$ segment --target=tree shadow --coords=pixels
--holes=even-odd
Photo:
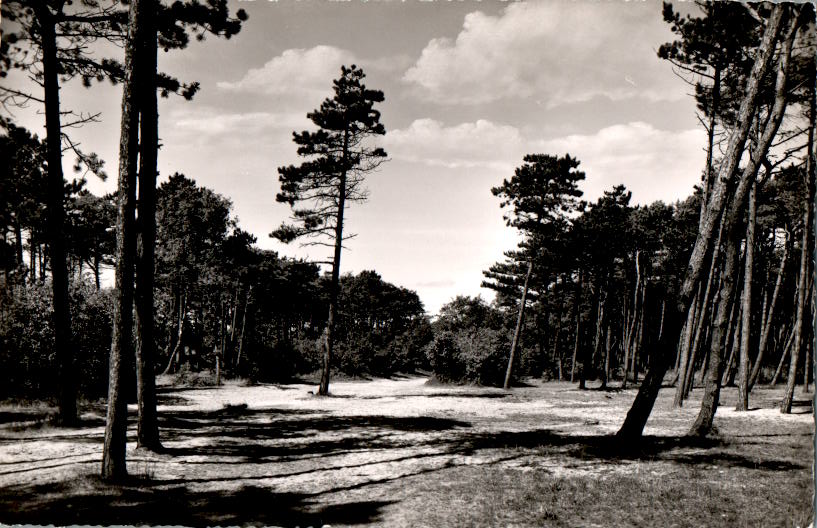
[[[68,483],[6,487],[0,491],[0,521],[6,524],[70,525],[74,524],[97,525],[153,525],[220,526],[250,525],[259,526],[317,526],[337,524],[363,524],[377,522],[383,509],[391,501],[358,501],[324,504],[319,503],[306,494],[277,492],[263,487],[244,485],[232,491],[197,491],[185,485],[167,485],[159,481],[133,479],[125,484],[112,485],[90,476],[85,478],[81,488]]]

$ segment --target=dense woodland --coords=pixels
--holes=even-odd
[[[581,181],[593,179],[569,153],[531,153],[492,190],[508,228],[520,231],[523,242],[484,273],[484,286],[496,291],[495,301],[456,296],[435,315],[426,313],[417,293],[383,280],[376,270],[342,274],[345,209],[366,198],[365,177],[387,159],[376,138],[385,133],[376,105],[389,95],[366,87],[361,68],[340,66],[332,97],[308,115],[316,128],[292,136],[303,164],[278,168],[280,207],[291,207],[293,220],[271,232],[280,241],[326,244],[332,257],[324,266],[258,248],[256,238],[239,227],[229,198],[196,183],[194,174],[163,175],[157,187],[157,95],[193,97],[198,86],[156,70],[156,49],[183,50],[193,37],[236,35],[247,16],[229,12],[223,0],[175,2],[169,7],[155,0],[131,0],[129,5],[45,0],[37,3],[3,1],[4,22],[0,74],[13,68],[27,71],[43,88],[36,94],[0,88],[2,106],[41,105],[47,124],[44,138],[16,125],[6,111],[0,145],[0,368],[5,374],[1,398],[58,400],[62,424],[76,421],[78,400],[108,397],[104,477],[124,476],[124,404],[139,401],[139,445],[159,449],[154,376],[164,373],[184,378],[206,371],[211,384],[233,376],[258,381],[285,381],[319,372],[321,395],[330,393],[330,371],[353,376],[379,376],[428,371],[440,382],[511,386],[526,376],[572,381],[579,387],[640,387],[620,436],[640,437],[661,383],[672,383],[680,407],[692,390],[704,392],[703,406],[690,434],[708,435],[722,386],[736,384],[742,393],[738,408],[747,409],[754,385],[787,383],[781,412],[790,412],[796,384],[810,386],[814,362],[815,30],[813,5],[701,2],[695,14],[683,17],[666,3],[662,14],[677,40],[656,45],[659,60],[669,61],[696,99],[700,124],[709,136],[699,185],[676,203],[633,204],[626,186],[616,185],[594,201],[583,201]],[[73,116],[57,99],[58,83],[83,82],[89,87],[109,79],[123,88],[118,193],[98,197],[85,190],[86,178],[104,176],[102,161],[71,144],[69,121],[95,121],[96,116]],[[101,39],[124,45],[124,55],[99,61],[82,55],[88,45]],[[60,159],[75,154],[78,174],[66,179]]]

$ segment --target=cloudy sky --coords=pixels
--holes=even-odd
[[[283,245],[267,237],[289,215],[288,205],[275,203],[278,166],[298,162],[291,132],[311,126],[305,115],[331,94],[331,81],[338,76],[342,64],[358,63],[367,74],[367,86],[385,91],[385,101],[380,107],[387,134],[381,140],[391,159],[367,179],[371,199],[348,210],[347,230],[358,234],[342,256],[342,273],[374,268],[385,280],[416,290],[431,314],[457,294],[493,296],[480,287],[482,272],[516,244],[518,235],[503,224],[499,202],[489,191],[511,175],[526,153],[572,154],[586,173],[585,197],[592,200],[614,185],[624,183],[633,193],[633,202],[672,201],[689,195],[703,165],[705,136],[697,125],[689,89],[655,53],[659,45],[673,37],[661,19],[661,2],[536,1],[520,3],[486,1],[363,1],[336,2],[255,0],[231,2],[231,9],[244,8],[250,16],[240,34],[229,40],[210,38],[183,51],[160,54],[160,68],[185,80],[199,80],[202,90],[191,103],[175,98],[160,100],[160,170],[163,177],[178,171],[232,199],[241,226],[258,236],[258,244],[284,255],[326,259],[317,249]],[[121,90],[103,84],[90,90],[67,84],[62,93],[64,107],[87,111],[103,111],[102,122],[73,132],[85,148],[100,153],[112,174],[108,182],[91,181],[93,192],[114,190]],[[43,117],[20,111],[18,121],[40,131]]]

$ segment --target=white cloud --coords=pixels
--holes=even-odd
[[[553,1],[544,3],[515,3],[508,6],[500,16],[490,16],[478,11],[468,14],[456,39],[440,38],[430,41],[415,64],[405,72],[403,80],[417,87],[418,95],[447,104],[475,104],[492,102],[503,98],[532,97],[550,107],[565,103],[586,101],[596,96],[606,96],[614,100],[638,96],[654,100],[672,100],[684,97],[683,85],[674,78],[668,66],[656,57],[655,48],[673,37],[660,18],[660,4],[611,2],[605,3]]]
[[[415,120],[408,128],[390,131],[384,141],[387,150],[393,159],[452,169],[470,169],[479,168],[495,173],[497,183],[512,174],[513,168],[521,164],[523,155],[530,153],[543,153],[561,156],[567,153],[579,159],[588,179],[582,185],[588,199],[594,199],[614,185],[622,183],[632,190],[634,202],[645,203],[657,200],[671,201],[688,196],[699,177],[704,161],[702,147],[705,143],[704,133],[698,129],[675,131],[660,130],[644,122],[617,124],[586,135],[573,135],[545,140],[525,135],[515,127],[483,120],[450,126],[431,119]]]
[[[635,122],[607,127],[591,135],[573,135],[541,142],[541,150],[548,153],[560,154],[569,153],[581,161],[580,169],[586,171],[587,179],[583,187],[587,199],[593,199],[616,184],[623,184],[633,192],[633,202],[648,203],[657,200],[668,202],[684,198],[692,192],[693,185],[699,182],[705,158],[702,148],[706,140],[704,132],[698,128],[674,132],[657,129],[648,123]]]
[[[487,166],[503,169],[524,151],[524,140],[516,127],[498,124],[484,120],[447,127],[439,121],[426,118],[415,120],[408,128],[389,131],[384,140],[384,145],[391,158],[451,168]]]
[[[289,95],[295,92],[312,97],[329,95],[331,90],[331,80],[338,77],[341,65],[355,62],[353,55],[348,51],[331,46],[320,45],[307,49],[298,48],[285,50],[281,55],[275,57],[259,68],[250,69],[240,80],[233,82],[224,81],[217,83],[218,88],[229,91],[282,96]]]
[[[178,130],[203,135],[214,136],[237,133],[245,135],[252,135],[279,128],[290,129],[309,126],[310,122],[303,114],[289,113],[256,112],[240,113],[221,112],[210,109],[200,109],[195,112],[189,112],[176,115],[173,124]]]

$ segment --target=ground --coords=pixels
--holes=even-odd
[[[220,387],[159,387],[162,454],[135,448],[135,406],[131,406],[128,457],[129,481],[115,486],[98,480],[104,431],[103,406],[87,406],[81,427],[68,429],[49,426],[47,406],[0,406],[0,522],[7,524],[137,524],[309,526],[381,525],[386,526],[807,526],[812,515],[813,420],[810,395],[799,394],[793,415],[782,415],[775,409],[783,388],[756,387],[751,394],[752,411],[734,412],[735,389],[725,389],[715,422],[717,430],[711,439],[695,442],[684,437],[698,410],[700,389],[681,410],[671,408],[673,389],[662,390],[640,445],[620,446],[612,438],[636,394],[634,389],[578,391],[573,383],[535,381],[510,390],[429,385],[423,377],[335,382],[330,397],[315,397],[313,384],[249,385],[231,381]]]

